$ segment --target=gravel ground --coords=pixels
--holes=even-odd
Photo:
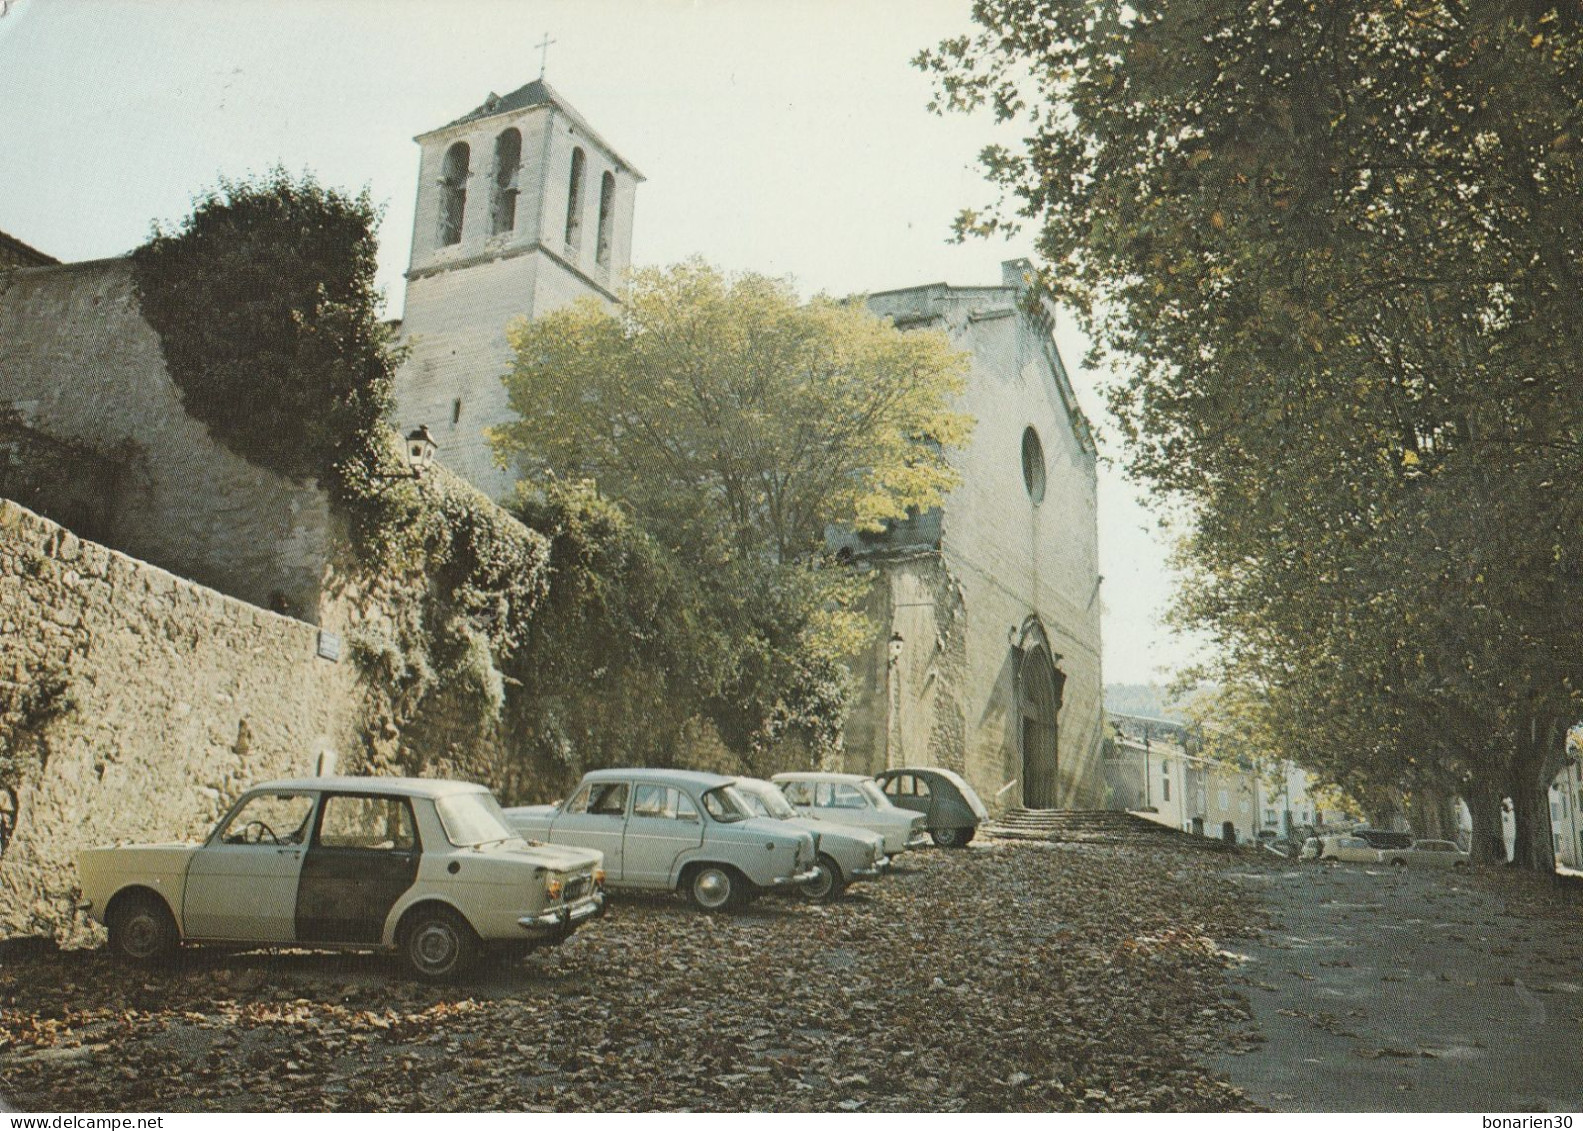
[[[674,898],[613,898],[611,914],[557,949],[440,989],[406,982],[387,958],[305,953],[191,953],[169,969],[132,969],[105,953],[13,944],[0,951],[0,1092],[17,1108],[55,1110],[1049,1111],[1257,1111],[1244,1093],[1202,1066],[1216,1051],[1252,1044],[1247,1003],[1228,976],[1224,949],[1268,924],[1258,900],[1223,877],[1227,868],[1265,865],[1178,849],[986,842],[961,850],[910,853],[889,878],[856,887],[833,907],[769,898],[736,915],[704,916]]]

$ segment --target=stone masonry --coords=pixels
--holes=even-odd
[[[0,935],[45,934],[68,939],[80,934],[83,922],[72,914],[78,850],[120,839],[154,842],[200,838],[243,789],[263,779],[312,773],[324,754],[335,753],[341,771],[356,772],[361,754],[357,725],[362,693],[353,664],[319,658],[317,628],[246,604],[95,544],[6,500],[0,500],[0,693],[14,703],[29,690],[55,681],[63,690],[52,712],[42,720],[0,716],[1,767],[7,838],[0,852]]]
[[[81,443],[103,453],[125,453],[126,472],[97,538],[109,546],[263,607],[286,608],[305,619],[316,619],[332,534],[328,498],[314,484],[295,482],[247,461],[214,440],[204,425],[184,412],[181,392],[166,368],[159,338],[143,317],[133,288],[131,260],[112,259],[0,272],[0,408],[15,409],[25,427],[56,440]],[[101,500],[83,499],[86,510],[96,510]]]

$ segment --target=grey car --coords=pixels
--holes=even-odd
[[[802,828],[817,835],[818,851],[816,866],[820,874],[799,889],[804,896],[816,902],[826,902],[839,898],[850,883],[879,876],[889,867],[889,859],[885,852],[883,836],[862,828],[826,822],[814,822],[801,817],[772,782],[751,778],[740,778],[735,781],[736,790],[749,801],[760,816],[788,822],[791,827]]]
[[[974,789],[956,772],[942,768],[909,767],[882,771],[874,776],[885,795],[899,808],[925,813],[925,827],[936,845],[943,848],[961,848],[972,840],[979,824],[988,819],[988,811]]]
[[[734,906],[763,891],[798,886],[817,878],[815,837],[807,831],[757,816],[748,801],[733,788],[734,778],[718,774],[674,769],[627,768],[590,771],[569,799],[552,805],[505,809],[506,818],[519,834],[533,840],[598,849],[603,853],[607,884],[611,889],[674,890],[687,894],[700,909],[717,910]]]

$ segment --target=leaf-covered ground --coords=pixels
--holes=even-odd
[[[889,878],[853,887],[845,901],[826,907],[769,897],[732,916],[703,916],[676,898],[613,898],[611,913],[561,947],[459,985],[435,988],[407,982],[388,958],[303,953],[189,954],[169,969],[133,969],[101,951],[60,952],[22,945],[0,952],[0,1096],[23,1110],[750,1110],[809,1111],[1242,1110],[1254,1105],[1197,1061],[1245,1037],[1248,1011],[1228,986],[1220,945],[1262,926],[1262,911],[1220,875],[1228,860],[1176,849],[990,843],[955,852],[912,852]]]

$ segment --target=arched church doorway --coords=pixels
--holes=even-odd
[[[1024,650],[1018,672],[1018,704],[1024,805],[1030,808],[1055,808],[1057,804],[1057,775],[1059,728],[1058,718],[1062,700],[1065,676],[1055,668],[1051,654],[1046,644],[1039,642]]]

